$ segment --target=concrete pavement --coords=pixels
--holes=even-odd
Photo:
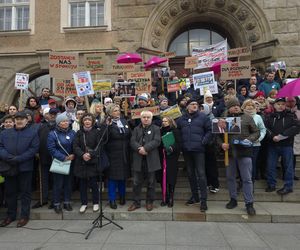
[[[88,220],[78,221],[48,220],[33,220],[26,226],[35,230],[14,228],[16,225],[15,221],[9,228],[0,228],[0,250],[54,250],[58,249],[69,250],[75,250],[79,249],[90,250],[104,250],[123,249],[134,250],[136,249],[175,250],[214,249],[287,249],[291,250],[300,248],[300,224],[264,223],[226,223],[204,222],[150,221],[115,221],[125,228],[121,230],[111,224],[101,229],[95,229],[88,240],[84,240],[84,235],[78,234],[74,234],[58,231],[43,230],[42,228],[62,229],[77,232],[85,232],[90,228],[92,221]]]

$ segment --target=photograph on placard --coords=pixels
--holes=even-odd
[[[241,118],[239,117],[217,117],[213,119],[212,120],[212,133],[221,134],[227,133],[230,134],[240,134],[241,132]]]
[[[125,97],[135,96],[135,84],[137,83],[133,82],[118,82],[118,91],[117,89],[118,96]]]

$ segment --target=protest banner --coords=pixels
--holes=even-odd
[[[136,92],[135,94],[136,88],[136,83],[134,82],[118,82],[118,91],[117,89],[118,96],[123,97],[128,97],[135,96]]]
[[[21,73],[16,73],[15,78],[15,89],[23,90],[27,90],[28,89],[29,79],[29,74]]]
[[[185,64],[184,68],[187,69],[192,69],[197,67],[198,65],[198,57],[194,56],[195,57],[185,57]]]
[[[79,63],[78,54],[74,53],[56,52],[50,52],[49,57],[49,75],[54,78],[61,79],[66,79],[71,80],[72,78],[72,74],[78,71]]]
[[[116,73],[129,72],[135,71],[135,64],[133,63],[129,63],[125,64],[112,64],[112,71]]]
[[[180,84],[179,80],[171,80],[173,81],[168,81],[167,84],[167,92],[175,92],[180,90]]]
[[[180,90],[188,90],[186,89],[190,88],[190,79],[188,78],[182,78],[180,79],[179,80],[180,86]]]
[[[162,118],[167,116],[170,117],[174,119],[176,119],[182,116],[182,114],[178,105],[177,104],[173,106],[172,106],[169,108],[165,110],[160,112],[161,119]]]
[[[85,96],[89,95],[94,94],[93,85],[90,73],[89,71],[85,71],[83,72],[78,72],[73,74],[74,81],[76,88],[78,97],[79,96]]]
[[[231,80],[242,79],[246,79],[250,78],[251,74],[251,62],[249,61],[241,61],[237,62],[227,63],[221,65],[221,76],[223,80]]]
[[[152,107],[147,107],[136,109],[131,109],[131,118],[134,119],[139,119],[141,116],[141,112],[144,111],[150,111],[154,114],[152,115],[155,116],[160,115],[160,111],[159,106],[154,106]]]
[[[170,52],[166,52],[159,54],[159,57],[172,58],[176,57],[176,52],[174,51]]]
[[[94,92],[109,91],[111,90],[112,85],[111,80],[97,80],[93,81],[93,86]]]
[[[269,65],[271,65],[271,69],[275,71],[279,70],[280,69],[286,70],[286,65],[285,61],[279,61],[277,62],[273,62]]]
[[[141,72],[128,72],[127,75],[127,81],[130,82],[135,82],[135,94],[150,93],[151,93],[151,71],[145,71]]]
[[[217,82],[215,82],[214,77],[214,72],[212,71],[211,71],[203,73],[195,74],[193,76],[194,89],[200,89],[200,95],[204,95],[207,90],[210,90],[211,93],[214,94],[218,93],[218,89]]]
[[[247,56],[251,55],[251,48],[247,47],[239,47],[241,48],[236,48],[228,50],[228,58],[239,57],[243,56]]]
[[[55,95],[64,96],[72,96],[77,95],[77,91],[73,80],[63,80],[55,79],[54,82],[54,86],[53,91]]]
[[[219,61],[223,61],[227,60],[227,39],[216,44],[206,46],[194,47],[192,49],[192,56],[198,58],[198,64],[196,68],[195,69],[209,68],[210,67],[215,63]]]
[[[95,53],[93,54],[84,54],[84,70],[86,71],[90,71],[91,74],[96,74],[101,73],[104,71],[106,58],[104,53]]]

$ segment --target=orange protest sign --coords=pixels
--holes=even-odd
[[[129,64],[113,64],[112,67],[113,72],[128,72],[135,71],[135,64],[131,63],[127,63]]]
[[[160,115],[160,111],[159,106],[155,106],[153,107],[148,107],[137,109],[131,109],[131,118],[134,119],[139,119],[141,116],[141,112],[144,111],[150,111],[154,114],[152,115],[155,116]]]
[[[55,79],[54,85],[54,91],[53,91],[55,95],[66,96],[72,95],[77,95],[77,93],[75,85],[73,81],[74,80],[61,80]]]
[[[198,57],[185,57],[185,64],[184,68],[187,69],[196,68],[198,65]]]

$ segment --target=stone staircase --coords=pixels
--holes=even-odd
[[[191,195],[186,173],[183,169],[184,162],[181,158],[179,161],[180,166],[177,183],[175,191],[175,203],[173,208],[163,207],[160,206],[161,192],[160,186],[157,184],[156,194],[155,209],[150,212],[146,211],[143,200],[142,204],[142,208],[130,213],[126,210],[131,203],[132,195],[132,181],[130,178],[127,183],[127,203],[123,206],[118,205],[118,209],[114,210],[110,209],[107,199],[107,188],[104,186],[103,198],[104,212],[107,217],[117,220],[138,220],[149,221],[147,220],[166,221],[172,220],[179,221],[199,221],[222,222],[273,222],[300,223],[300,181],[295,181],[294,192],[284,196],[279,195],[275,192],[267,193],[264,190],[266,186],[266,181],[262,180],[256,181],[254,185],[255,208],[257,212],[257,216],[249,217],[245,210],[242,193],[238,196],[239,205],[236,209],[229,210],[224,207],[229,198],[225,175],[225,168],[220,166],[219,170],[220,190],[217,194],[208,193],[208,209],[205,213],[201,213],[199,209],[199,205],[189,206],[184,205],[185,201],[190,198]],[[98,213],[93,213],[91,207],[87,210],[85,214],[79,214],[80,200],[79,192],[75,191],[72,196],[73,206],[73,212],[65,212],[59,215],[55,214],[53,210],[49,210],[47,207],[31,210],[31,219],[68,220],[84,220],[95,219]],[[300,177],[300,161],[297,161],[296,175]],[[33,204],[37,201],[39,196],[38,192],[33,192]],[[277,186],[279,188],[283,186],[283,181],[279,178]],[[146,189],[143,187],[142,197],[146,197]],[[2,208],[0,214],[5,213]],[[280,170],[277,176],[281,176]]]

